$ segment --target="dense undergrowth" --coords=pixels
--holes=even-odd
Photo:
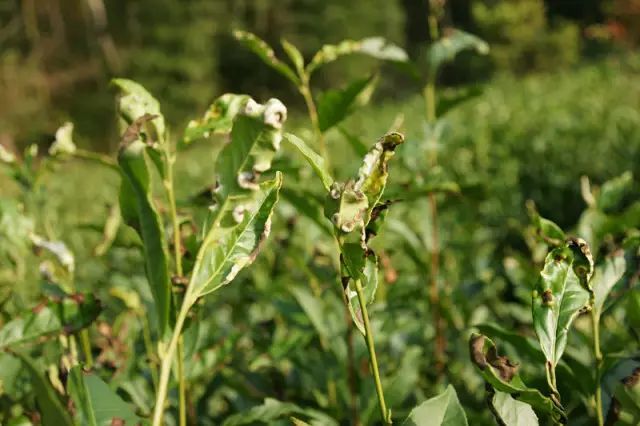
[[[639,360],[638,252],[640,151],[640,62],[635,55],[519,80],[503,76],[483,87],[438,90],[432,117],[425,120],[424,97],[392,102],[376,99],[345,120],[320,131],[298,117],[283,126],[326,156],[323,175],[344,183],[352,175],[362,180],[361,159],[382,135],[395,130],[406,135],[392,160],[385,195],[366,191],[365,221],[354,226],[367,235],[365,261],[372,249],[377,255],[377,291],[367,310],[371,321],[366,330],[354,295],[346,311],[341,284],[347,276],[347,296],[356,292],[355,281],[373,280],[369,263],[355,267],[348,254],[360,243],[343,220],[348,213],[323,206],[327,197],[344,201],[350,184],[335,188],[320,180],[278,126],[257,131],[284,138],[271,166],[285,176],[267,238],[253,264],[212,296],[185,298],[185,273],[171,277],[171,315],[177,315],[184,298],[191,304],[180,346],[182,373],[170,376],[165,424],[179,424],[179,375],[186,381],[185,417],[191,424],[289,424],[291,416],[316,424],[374,424],[381,421],[380,398],[370,372],[371,344],[359,334],[375,336],[375,352],[386,405],[396,423],[409,416],[413,406],[441,394],[410,417],[409,424],[464,424],[455,393],[471,425],[493,424],[492,410],[508,425],[571,421],[569,425],[595,424],[598,414],[595,389],[601,389],[602,420],[633,424],[638,418],[638,385],[626,393],[619,380],[632,382]],[[86,398],[113,398],[117,412],[133,424],[138,416],[149,419],[157,405],[158,370],[173,317],[161,323],[156,314],[158,297],[150,291],[141,241],[133,229],[120,223],[119,195],[122,176],[114,156],[95,157],[80,151],[66,157],[22,156],[18,172],[1,177],[0,222],[0,271],[3,325],[31,311],[44,297],[64,304],[71,293],[94,294],[100,301],[100,314],[87,295],[83,323],[30,345],[4,345],[0,360],[0,419],[7,424],[27,424],[39,415],[44,424],[64,424],[46,417],[52,412],[74,413],[78,422],[88,425]],[[167,169],[155,168],[156,159],[149,155],[146,166],[155,183],[149,199],[165,222],[167,265],[192,270],[204,229],[214,229],[208,208],[215,196],[214,171],[219,175],[227,143],[230,121],[219,134],[185,147],[180,142],[181,129],[172,129],[165,167],[178,155],[172,178],[175,202],[164,194]],[[569,331],[566,350],[537,345],[546,323],[534,307],[556,307],[568,286],[578,301],[564,323]],[[157,118],[121,115],[137,139],[154,141],[160,133]],[[560,263],[569,283],[549,293],[540,271]],[[598,312],[602,360],[592,348],[593,318],[587,311]],[[372,208],[389,207],[384,226],[378,231]],[[71,268],[62,249],[46,245],[61,240],[74,256]],[[181,230],[180,259],[173,261],[175,228]],[[515,385],[513,362],[518,362],[518,379],[532,387]],[[87,375],[74,366],[77,360],[94,371]],[[266,121],[265,109],[245,111]],[[281,179],[264,167],[262,179]],[[100,376],[118,396],[104,391]],[[62,404],[70,398],[76,405],[69,411]],[[511,411],[531,423],[516,423]],[[466,96],[467,102],[447,108]],[[362,92],[371,82],[360,81]]]

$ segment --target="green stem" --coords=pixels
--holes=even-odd
[[[189,310],[192,304],[188,289],[179,312],[171,338],[168,345],[161,358],[160,374],[158,388],[154,410],[152,426],[161,426],[168,386],[169,378],[173,361],[184,324]]]
[[[184,353],[183,344],[183,338],[181,335],[178,342],[177,355],[178,372],[179,386],[179,426],[186,426],[186,383],[184,375],[184,362],[183,357]]]
[[[81,330],[80,334],[81,342],[83,350],[86,366],[89,369],[93,367],[93,359],[88,329],[84,328],[86,329]]]
[[[387,408],[384,396],[375,349],[373,333],[370,323],[367,308],[366,300],[360,279],[356,279],[355,282],[356,290],[361,309],[365,331],[365,338],[370,358],[370,362],[372,370],[382,418],[385,424],[392,424],[390,413]]]
[[[181,278],[183,274],[182,261],[182,252],[180,226],[178,219],[175,196],[173,172],[173,167],[176,157],[167,152],[167,180],[165,183],[169,203],[171,220],[173,229],[173,235],[175,262],[176,274]],[[186,382],[184,378],[183,349],[182,338],[180,337],[177,345],[178,371],[177,371],[179,386],[179,426],[186,426]]]
[[[595,402],[597,422],[598,426],[604,426],[604,421],[602,405],[602,399],[600,383],[601,366],[603,358],[600,348],[599,318],[599,316],[595,309],[591,309],[591,318],[593,333],[593,350],[595,361]]]
[[[76,149],[73,154],[75,157],[86,160],[98,163],[104,166],[118,171],[119,168],[116,162],[108,156],[94,152],[80,149]]]
[[[308,76],[302,76],[302,82],[298,89],[300,93],[303,97],[306,105],[313,129],[315,138],[319,146],[321,156],[324,158],[328,170],[331,170],[330,165],[330,161],[324,137],[319,125],[319,118],[317,108],[312,96]]]

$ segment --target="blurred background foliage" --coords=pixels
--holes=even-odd
[[[347,3],[337,0],[186,0],[3,0],[0,4],[0,139],[5,145],[20,146],[33,142],[47,143],[60,122],[67,119],[74,121],[86,147],[106,151],[113,148],[113,133],[106,133],[104,124],[112,118],[112,101],[106,84],[112,76],[127,76],[141,82],[162,100],[166,114],[172,123],[181,125],[192,111],[202,110],[217,94],[229,91],[251,94],[259,98],[276,95],[298,107],[302,104],[273,71],[260,65],[259,59],[236,44],[229,34],[235,28],[249,29],[274,45],[282,36],[294,43],[307,58],[322,45],[345,39],[378,35],[405,46],[412,56],[419,56],[428,40],[426,1],[353,0]],[[486,79],[493,73],[509,72],[519,74],[570,67],[583,59],[590,59],[619,46],[634,46],[639,40],[640,3],[635,0],[511,0],[454,0],[448,3],[444,23],[475,33],[490,43],[493,51],[488,59],[468,56],[460,59],[462,66],[452,67],[441,77],[444,83],[453,84]],[[320,87],[348,81],[372,67],[370,62],[357,57],[330,66],[313,82]],[[391,72],[383,81],[379,97],[401,96],[415,89],[404,75]]]

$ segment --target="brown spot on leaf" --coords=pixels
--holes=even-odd
[[[113,417],[111,422],[111,426],[124,426],[125,424],[125,420],[117,417]]]
[[[614,426],[618,422],[620,415],[620,404],[616,398],[613,398],[611,401],[610,407],[607,413],[605,421],[604,426]]]
[[[484,351],[485,336],[475,334],[471,336],[469,344],[470,354],[472,362],[478,366],[481,370],[485,369],[487,365],[487,361],[485,356]]]
[[[35,314],[41,313],[40,312],[46,307],[47,303],[46,302],[42,302],[32,308],[32,312]]]
[[[156,115],[146,113],[138,118],[126,129],[121,138],[121,146],[125,147],[133,142],[139,138],[139,135],[145,123],[159,117]]]
[[[636,386],[640,381],[640,366],[633,371],[631,375],[626,377],[622,379],[622,383],[627,387],[631,388]]]
[[[552,306],[554,300],[553,295],[550,289],[546,289],[542,294],[542,300],[544,305],[548,306]]]
[[[84,303],[85,299],[85,297],[84,295],[80,293],[77,293],[70,296],[71,299],[78,304],[80,304]]]

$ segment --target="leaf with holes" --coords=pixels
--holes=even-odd
[[[589,280],[593,271],[593,261],[587,244],[581,239],[572,240],[560,247],[554,249],[546,256],[544,268],[534,288],[532,306],[534,327],[542,350],[548,363],[554,368],[560,359],[566,346],[568,334],[571,324],[580,311],[589,307],[591,289],[589,285]]]
[[[181,148],[199,140],[206,139],[215,134],[227,134],[231,131],[234,119],[245,107],[250,98],[249,96],[233,94],[228,93],[221,96],[214,101],[200,119],[192,120],[188,123],[181,140]]]

